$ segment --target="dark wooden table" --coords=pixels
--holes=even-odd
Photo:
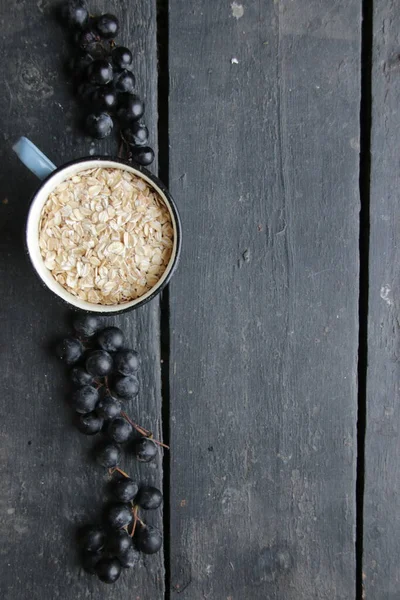
[[[75,525],[94,516],[103,502],[105,476],[87,457],[92,443],[74,429],[66,402],[64,373],[49,351],[54,340],[67,330],[67,309],[38,283],[24,255],[23,232],[30,197],[38,184],[12,153],[11,146],[18,136],[27,135],[58,164],[91,153],[116,154],[116,141],[90,142],[76,128],[77,107],[61,67],[69,52],[60,29],[53,19],[54,0],[0,0],[2,39],[0,250],[1,295],[0,530],[0,599],[5,600],[158,600],[169,598],[188,600],[400,600],[400,535],[399,282],[400,12],[395,2],[359,0],[201,0],[99,0],[91,2],[92,12],[115,11],[123,23],[120,40],[134,49],[134,68],[147,108],[147,120],[159,159],[153,168],[169,186],[179,206],[184,226],[184,247],[179,270],[163,297],[124,317],[115,318],[143,357],[142,392],[130,412],[171,445],[171,452],[146,467],[127,459],[124,466],[138,479],[164,486],[164,513],[152,518],[164,531],[164,553],[142,559],[137,571],[126,573],[115,586],[106,586],[79,570],[74,543]]]

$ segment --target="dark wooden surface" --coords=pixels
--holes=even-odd
[[[397,600],[400,596],[400,568],[398,559],[400,552],[400,474],[399,452],[400,408],[399,382],[400,378],[399,349],[399,266],[400,258],[399,243],[400,227],[398,150],[400,139],[400,122],[398,108],[400,93],[399,31],[400,27],[400,17],[398,6],[390,2],[375,2],[373,19],[372,115],[370,221],[370,271],[368,341],[367,416],[365,467],[366,474],[364,516],[364,586],[366,598],[376,600]]]
[[[169,49],[170,79],[170,186],[181,207],[185,239],[181,268],[170,286],[170,397],[172,454],[171,459],[171,597],[190,600],[355,599],[355,490],[359,263],[358,248],[359,211],[358,170],[360,78],[360,1],[240,2],[241,8],[223,0],[192,3],[170,0]]]
[[[154,465],[140,466],[127,456],[123,467],[141,480],[163,485],[166,498],[166,553],[142,559],[136,572],[125,573],[116,586],[105,586],[80,571],[74,541],[75,526],[97,516],[103,501],[107,476],[88,459],[92,442],[75,432],[65,397],[65,375],[50,350],[54,340],[68,330],[68,311],[39,285],[23,253],[23,230],[30,197],[38,184],[11,153],[12,142],[25,134],[58,164],[91,153],[116,154],[117,140],[93,143],[80,135],[75,123],[79,112],[61,67],[69,52],[61,30],[53,19],[54,0],[0,0],[1,38],[0,165],[0,382],[0,598],[6,600],[101,599],[136,600],[361,600],[360,581],[356,581],[356,557],[363,568],[364,597],[370,600],[397,600],[400,596],[399,546],[398,383],[398,178],[399,17],[395,2],[374,2],[373,41],[360,34],[362,0],[203,1],[179,0],[97,0],[90,2],[92,12],[115,11],[123,24],[120,39],[134,50],[134,67],[146,104],[152,143],[157,150],[157,124],[161,133],[162,171],[181,210],[185,235],[182,262],[161,308],[159,300],[116,320],[143,355],[142,393],[128,412],[161,438],[163,414],[172,447],[163,484],[162,454]],[[363,391],[357,404],[358,331],[366,332],[367,320],[358,314],[360,258],[365,268],[367,257],[359,252],[359,129],[361,44],[373,44],[371,182],[370,235],[366,454],[360,441],[359,483],[365,474],[364,497],[356,495],[357,408],[362,429]],[[355,545],[356,503],[364,505],[364,526]],[[151,516],[162,527],[162,512]],[[367,160],[360,177],[368,180]],[[161,346],[165,362],[161,373]]]
[[[116,586],[107,586],[79,570],[74,541],[75,528],[78,523],[90,521],[99,514],[107,479],[102,470],[89,462],[88,453],[94,442],[78,433],[71,423],[71,412],[66,404],[64,371],[48,350],[54,339],[68,331],[66,320],[67,312],[37,281],[23,253],[23,229],[30,197],[38,184],[11,152],[12,141],[25,134],[58,164],[90,152],[116,154],[117,141],[94,144],[78,135],[73,119],[79,113],[62,69],[63,60],[69,55],[61,30],[51,16],[56,2],[27,0],[12,2],[0,1],[0,10],[3,29],[0,74],[4,89],[1,99],[1,197],[0,201],[1,353],[0,452],[0,599],[7,600],[103,599],[134,600],[161,599],[164,594],[163,554],[145,558],[135,572],[125,572]],[[136,1],[133,12],[129,0],[100,2],[91,0],[92,12],[115,11],[123,17],[121,39],[134,49],[134,66],[140,89],[146,100],[146,113],[153,143],[157,146],[157,77],[155,0]],[[146,427],[154,427],[157,437],[161,435],[161,391],[159,328],[160,317],[159,302],[156,301],[127,316],[115,319],[124,329],[133,347],[139,349],[143,357],[141,375],[142,391],[128,412]],[[162,485],[161,458],[154,464],[142,467],[131,457],[124,461],[124,468],[140,479]],[[162,527],[162,515],[157,511],[150,517]]]

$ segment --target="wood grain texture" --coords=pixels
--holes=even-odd
[[[399,437],[400,426],[399,299],[400,224],[398,150],[400,139],[400,121],[398,108],[400,93],[400,62],[399,58],[400,36],[400,17],[397,4],[390,2],[375,2],[373,17],[372,111],[371,154],[370,239],[367,404],[367,419],[365,465],[364,537],[364,556],[363,567],[365,598],[373,600],[397,600],[400,596],[400,568],[398,558],[400,551],[400,488]]]
[[[2,44],[1,79],[4,83],[0,113],[2,138],[0,147],[1,167],[0,230],[1,362],[2,398],[0,402],[0,536],[2,541],[0,555],[0,597],[4,600],[80,599],[161,600],[164,596],[163,554],[142,559],[138,570],[124,572],[115,586],[107,586],[79,570],[74,539],[75,526],[96,517],[102,504],[107,476],[87,458],[94,441],[79,434],[71,424],[71,410],[66,406],[64,370],[50,353],[49,346],[67,331],[67,310],[48,292],[41,287],[24,255],[23,232],[30,197],[38,184],[12,153],[11,144],[20,135],[25,134],[58,164],[90,153],[117,154],[117,140],[93,143],[80,135],[74,121],[80,112],[62,71],[63,62],[69,55],[60,27],[53,20],[54,1],[21,0],[16,2],[0,1],[3,37]],[[119,39],[134,50],[134,65],[139,88],[146,100],[146,114],[153,144],[157,148],[157,109],[156,13],[155,0],[119,1],[90,2],[92,12],[116,11],[123,28]],[[154,429],[157,437],[161,435],[161,390],[160,379],[159,304],[157,300],[128,315],[111,320],[122,326],[130,344],[141,352],[143,363],[141,373],[142,391],[128,412],[146,427]],[[132,457],[125,457],[124,466],[134,477],[162,486],[161,455],[155,464],[139,466]],[[162,515],[158,510],[148,518],[162,527]]]
[[[360,76],[360,0],[325,0],[266,2],[199,1],[170,0],[169,42],[170,86],[170,186],[183,214],[184,245],[180,269],[170,286],[171,349],[170,364],[171,392],[171,597],[192,600],[268,600],[353,599],[355,595],[355,480],[358,318],[358,171]]]

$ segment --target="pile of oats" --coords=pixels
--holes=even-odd
[[[95,168],[81,172],[60,183],[49,196],[42,211],[39,228],[39,245],[45,264],[56,280],[70,293],[93,304],[116,305],[139,298],[156,284],[164,272],[170,259],[173,245],[173,230],[170,213],[159,195],[145,181],[122,169]]]

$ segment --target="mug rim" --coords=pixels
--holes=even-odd
[[[172,196],[166,186],[159,178],[144,167],[136,162],[113,156],[94,155],[79,158],[69,161],[58,167],[42,180],[39,186],[32,196],[26,221],[25,234],[25,249],[34,271],[39,279],[46,289],[52,293],[60,300],[74,310],[86,313],[94,312],[100,316],[110,316],[117,315],[137,309],[153,299],[167,286],[178,265],[181,253],[182,239],[182,231],[181,220],[178,209]],[[94,306],[105,306],[104,310],[88,309],[77,306],[60,295],[57,292],[50,288],[37,269],[29,248],[28,237],[28,226],[32,208],[36,200],[42,189],[51,179],[64,170],[74,165],[95,161],[105,161],[120,164],[132,168],[142,174],[146,177],[159,188],[166,199],[175,221],[176,235],[176,252],[165,278],[160,285],[156,285],[154,291],[142,300],[138,298],[136,303],[130,306],[116,305],[110,306],[121,306],[121,309],[109,311],[106,307],[111,305],[91,305]],[[66,291],[72,299],[74,296],[66,290]]]

